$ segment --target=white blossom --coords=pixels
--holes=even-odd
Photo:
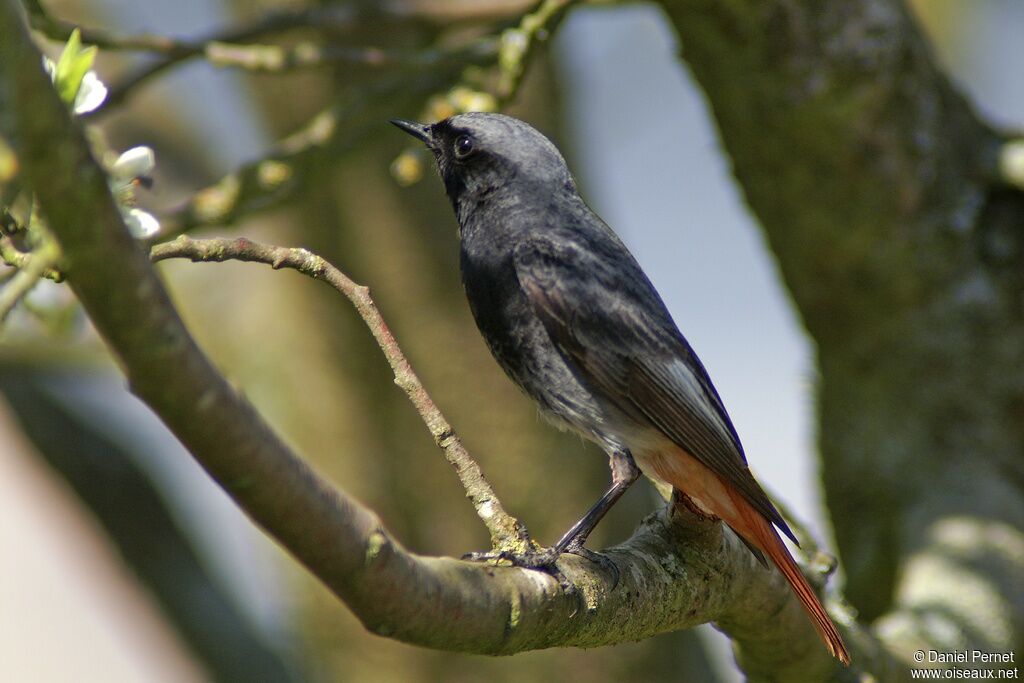
[[[133,237],[140,239],[144,239],[152,236],[159,232],[160,224],[158,220],[151,214],[143,210],[136,208],[129,208],[126,210],[122,206],[122,214],[126,224]]]
[[[76,115],[84,114],[95,110],[101,106],[107,97],[108,91],[106,87],[98,77],[95,72],[90,70],[84,76],[80,87],[75,99],[73,110]]]
[[[111,169],[111,176],[119,181],[130,182],[138,178],[147,176],[155,169],[155,156],[153,150],[146,146],[136,146],[122,153],[114,163]]]

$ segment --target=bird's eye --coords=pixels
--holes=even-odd
[[[461,135],[454,141],[454,152],[457,159],[465,159],[473,153],[475,149],[475,143],[472,137],[465,135]]]

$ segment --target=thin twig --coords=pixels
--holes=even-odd
[[[257,72],[280,73],[297,69],[317,68],[334,65],[343,65],[382,68],[429,69],[441,66],[479,64],[493,61],[498,53],[498,42],[492,37],[488,37],[454,49],[429,49],[414,51],[396,51],[373,47],[352,47],[306,41],[293,45],[254,45],[219,42],[211,42],[205,47],[204,55],[212,65],[222,67],[235,67]]]
[[[516,20],[497,30],[497,53],[491,68],[483,70],[476,65],[467,63],[456,84],[441,97],[431,98],[423,117],[431,121],[445,118],[454,114],[472,111],[495,111],[510,103],[518,91],[526,72],[530,59],[536,51],[536,47],[547,39],[557,28],[571,6],[585,0],[542,0],[533,4],[533,10],[522,15]]]
[[[197,39],[178,39],[162,36],[115,36],[88,29],[82,31],[83,42],[108,49],[133,49],[159,53],[161,57],[131,73],[111,87],[104,107],[97,111],[102,112],[124,100],[139,85],[183,61],[204,55],[211,43],[246,43],[265,35],[306,27],[314,27],[318,29],[345,27],[351,24],[355,16],[351,7],[346,5],[327,5],[327,6],[270,12],[249,22],[226,28],[216,29]],[[37,25],[37,19],[33,15],[33,26],[53,37],[61,38],[73,28],[68,22],[55,22],[56,30],[49,30],[49,24]]]
[[[33,258],[33,254],[20,251],[14,244],[12,239],[7,234],[0,236],[0,259],[7,265],[17,269],[22,270],[26,268],[28,264]],[[56,282],[61,282],[64,278],[63,273],[49,265],[40,273],[39,277],[50,279]]]
[[[25,255],[21,268],[15,276],[0,289],[0,322],[3,322],[20,301],[35,287],[42,278],[44,273],[54,265],[59,257],[59,251],[55,243],[50,241],[40,247],[30,255]]]
[[[499,78],[495,94],[500,102],[507,102],[513,98],[521,83],[530,57],[537,44],[550,36],[569,8],[581,0],[542,0],[534,11],[524,15],[516,27],[505,30],[501,36],[501,45],[498,58]]]
[[[276,268],[291,268],[315,279],[325,281],[350,300],[372,333],[392,369],[396,383],[408,396],[448,461],[454,468],[473,506],[490,533],[493,547],[504,550],[523,549],[531,543],[522,524],[507,513],[480,469],[437,406],[430,397],[404,355],[372,299],[368,288],[357,284],[323,258],[304,249],[259,244],[244,238],[232,239],[193,239],[183,235],[172,241],[153,246],[149,255],[153,261],[185,257],[195,262],[221,262],[229,260],[263,263]]]
[[[56,41],[66,41],[77,27],[84,43],[108,50],[155,53],[178,61],[201,55],[210,42],[241,42],[264,35],[305,28],[323,31],[349,27],[362,18],[351,5],[335,4],[303,8],[275,10],[234,27],[225,27],[209,31],[202,37],[192,39],[153,34],[120,34],[108,30],[82,26],[53,16],[36,0],[24,0],[33,29]],[[514,0],[504,3],[479,3],[474,0],[459,8],[446,1],[433,8],[418,2],[407,6],[397,2],[365,14],[367,19],[378,18],[387,20],[424,22],[439,26],[450,26],[454,24],[477,24],[506,20],[521,13],[528,1]]]
[[[232,42],[248,40],[265,34],[281,32],[299,28],[335,29],[351,25],[356,15],[351,7],[337,5],[272,11],[237,26],[214,29],[202,37],[192,39],[150,34],[119,34],[106,30],[80,26],[75,23],[52,17],[37,1],[26,2],[29,9],[32,28],[57,41],[66,41],[77,27],[84,43],[108,50],[132,51],[156,53],[171,58],[186,58],[200,55],[209,42],[219,40]]]

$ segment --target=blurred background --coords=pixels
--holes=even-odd
[[[10,319],[0,338],[0,645],[0,681],[273,681],[736,680],[726,639],[709,627],[599,650],[553,650],[496,658],[427,651],[367,634],[351,613],[237,511],[151,413],[126,391],[125,382],[63,287],[45,281]],[[93,118],[116,151],[145,143],[156,150],[155,187],[140,200],[158,216],[244,163],[260,158],[280,139],[335,102],[360,105],[349,144],[317,156],[304,173],[296,200],[227,225],[194,230],[199,235],[231,235],[312,248],[370,289],[424,384],[466,442],[507,507],[549,544],[601,494],[608,480],[605,458],[596,449],[549,427],[497,369],[474,327],[458,281],[456,224],[440,184],[430,167],[418,183],[403,187],[388,169],[409,143],[386,118],[423,116],[430,77],[413,93],[373,69],[339,67],[265,74],[215,67],[200,58],[169,68]],[[766,486],[827,542],[830,525],[819,503],[814,447],[814,353],[778,280],[773,261],[732,177],[701,95],[678,59],[675,37],[653,4],[574,9],[532,62],[526,80],[506,111],[532,122],[561,145],[588,201],[633,249],[707,367],[737,426],[755,471]],[[461,489],[349,303],[319,282],[256,265],[167,263],[159,266],[192,332],[222,370],[314,467],[377,512],[396,537],[417,553],[455,555],[486,548],[488,538]],[[942,62],[989,122],[1006,128],[1024,125],[1023,2],[920,0],[912,3]],[[194,37],[262,15],[277,5],[206,0],[174,2],[46,2],[53,17],[123,32]],[[429,20],[398,26],[372,20],[339,36],[358,46],[400,41],[414,48],[443,33],[474,30],[457,19],[464,3],[434,1]],[[622,541],[659,500],[646,482],[633,488],[591,538],[595,549]],[[154,58],[101,49],[96,72],[114,85]],[[508,17],[527,3],[494,2]],[[361,93],[373,88],[384,94],[361,101]],[[352,2],[371,16],[373,3]]]

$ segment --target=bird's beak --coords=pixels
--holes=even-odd
[[[391,119],[391,123],[405,132],[431,146],[433,141],[432,126],[428,124],[424,124],[401,119]]]

